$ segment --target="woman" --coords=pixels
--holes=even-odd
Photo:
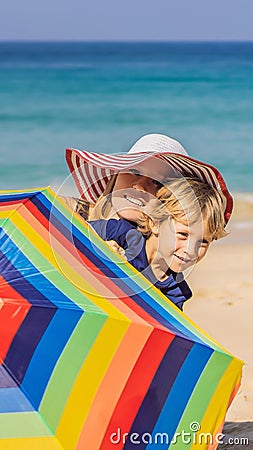
[[[74,209],[86,219],[108,218],[108,216],[117,218],[117,210],[121,210],[121,218],[123,213],[125,218],[130,221],[136,222],[140,216],[142,210],[150,199],[167,180],[172,177],[191,177],[196,178],[218,189],[224,197],[225,206],[224,215],[227,224],[233,208],[233,200],[221,175],[215,167],[191,158],[179,142],[165,135],[157,134],[149,134],[140,138],[131,148],[127,154],[100,154],[73,149],[66,149],[66,160],[80,194],[80,199],[68,198],[66,200],[70,207]],[[99,201],[99,207],[92,216],[93,207]]]
[[[109,219],[125,219],[137,227],[137,222],[142,219],[145,207],[151,199],[155,197],[160,188],[171,178],[187,177],[196,179],[209,185],[213,188],[217,189],[223,199],[224,209],[224,223],[228,223],[233,207],[233,200],[219,171],[214,167],[189,157],[186,151],[179,142],[167,136],[159,134],[151,134],[141,137],[126,154],[100,154],[72,149],[66,149],[66,159],[72,175],[80,194],[80,199],[67,199],[68,204],[86,220]],[[167,296],[177,305],[181,305],[191,297],[192,293],[182,274],[171,273],[168,282]],[[117,244],[112,241],[111,245]]]

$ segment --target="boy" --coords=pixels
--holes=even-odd
[[[89,222],[96,232],[117,251],[124,254],[126,259],[158,288],[179,308],[183,310],[183,303],[191,297],[192,293],[181,273],[203,259],[212,241],[220,238],[226,235],[224,213],[224,199],[219,191],[208,184],[194,178],[182,178],[172,180],[157,191],[156,198],[150,199],[136,225],[125,219],[125,211],[119,219],[100,219]],[[121,210],[117,215],[121,215]]]

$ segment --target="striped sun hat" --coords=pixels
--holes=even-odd
[[[111,175],[119,172],[126,171],[142,162],[152,158],[158,158],[166,162],[175,171],[183,176],[198,178],[208,184],[222,192],[226,200],[226,205],[224,214],[226,223],[229,219],[233,208],[233,200],[230,194],[223,178],[218,169],[210,165],[191,158],[181,144],[177,141],[165,135],[157,134],[149,134],[140,138],[131,148],[128,153],[120,154],[101,154],[69,148],[66,149],[66,160],[77,187],[82,198],[92,203],[96,203],[97,200],[104,191],[110,179]]]

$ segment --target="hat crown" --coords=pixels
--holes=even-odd
[[[130,149],[128,153],[139,153],[143,152],[164,153],[174,153],[188,156],[188,154],[184,148],[177,140],[173,139],[168,136],[161,134],[149,134],[143,136],[135,142],[135,143]]]

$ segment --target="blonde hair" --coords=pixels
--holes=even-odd
[[[169,216],[182,223],[189,225],[206,218],[210,233],[214,239],[218,239],[227,235],[225,228],[226,225],[224,216],[225,204],[225,200],[219,191],[208,184],[194,178],[184,177],[185,178],[172,179],[159,189],[156,195],[156,199],[151,201],[147,206],[147,213],[138,222],[138,228],[145,236],[151,236],[151,223],[165,221]]]

